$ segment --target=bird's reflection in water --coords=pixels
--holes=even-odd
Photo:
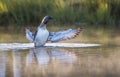
[[[5,52],[0,52],[0,77],[5,77],[5,73],[6,69],[5,71],[6,67],[6,56]],[[2,54],[2,55],[1,56],[1,54]]]
[[[30,49],[30,51],[28,55],[27,56],[26,60],[27,66],[33,63],[36,63],[40,65],[45,66],[54,61],[57,62],[59,62],[72,63],[76,62],[77,58],[75,54],[67,50],[59,48],[53,48],[39,47],[41,48],[36,48]]]

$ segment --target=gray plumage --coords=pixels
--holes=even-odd
[[[42,46],[48,41],[54,42],[58,42],[64,40],[70,39],[75,37],[80,33],[81,29],[79,28],[75,29],[71,29],[55,32],[49,32],[46,27],[46,25],[49,21],[49,20],[53,18],[49,16],[45,16],[42,21],[40,25],[39,25],[37,30],[35,31],[37,32],[32,32],[28,29],[26,29],[26,36],[29,41],[34,43],[36,47],[37,46]]]

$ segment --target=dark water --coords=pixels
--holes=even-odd
[[[0,77],[120,77],[120,47],[118,46],[99,46],[97,47],[76,48],[72,48],[54,47],[44,47],[36,48],[20,49],[4,50],[0,50]]]

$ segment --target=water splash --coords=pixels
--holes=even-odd
[[[34,48],[34,44],[32,43],[0,43],[0,50],[12,50],[23,49],[27,49]],[[101,44],[92,44],[78,43],[47,43],[46,42],[45,47],[90,47],[101,46]]]

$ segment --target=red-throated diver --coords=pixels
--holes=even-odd
[[[46,27],[46,24],[49,23],[47,22],[53,18],[50,16],[45,16],[42,21],[40,25],[39,24],[38,28],[34,33],[32,32],[28,29],[26,29],[26,36],[29,41],[34,43],[35,47],[37,47],[44,46],[47,41],[56,42],[62,41],[63,40],[70,39],[75,37],[80,33],[81,29],[79,28],[75,29],[71,29],[55,32],[49,32]]]

